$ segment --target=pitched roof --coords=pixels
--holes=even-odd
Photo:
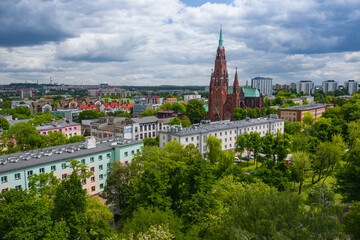
[[[244,87],[242,88],[244,93],[245,97],[260,97],[260,92],[256,89],[254,88]]]

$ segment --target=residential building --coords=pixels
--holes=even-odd
[[[36,101],[38,102],[33,102],[31,106],[31,113],[34,114],[39,114],[52,111],[54,108],[55,110],[55,106],[54,102],[50,101]]]
[[[72,169],[66,166],[66,160],[70,159],[74,159],[86,165],[89,171],[93,172],[93,175],[86,179],[82,179],[83,188],[87,190],[89,194],[93,195],[102,192],[106,184],[107,173],[112,163],[119,162],[125,164],[129,164],[136,153],[140,152],[143,145],[142,141],[126,140],[118,138],[103,139],[99,141],[92,137],[87,139],[83,142],[52,147],[5,155],[2,155],[0,161],[0,191],[7,188],[16,188],[29,189],[29,185],[28,176],[35,174],[48,173],[53,172],[55,177],[60,179],[64,179],[72,173]]]
[[[193,99],[201,99],[201,95],[197,94],[192,94],[194,95],[184,95],[184,101],[187,101],[188,102]]]
[[[12,115],[4,114],[0,114],[0,118],[1,117],[7,120],[8,121],[12,121]]]
[[[154,110],[160,108],[161,105],[159,104],[136,104],[134,105],[133,106],[133,116],[136,117],[140,117],[142,112],[146,111],[145,110],[149,108],[149,109],[153,109]]]
[[[71,122],[78,122],[78,118],[79,114],[84,110],[71,109],[65,110],[67,109],[57,109],[59,110],[51,111],[50,110],[50,114],[54,115],[55,116],[60,115],[64,118],[68,119]]]
[[[267,77],[256,77],[252,79],[251,80],[251,87],[259,90],[259,91],[267,96],[272,96],[272,80],[274,79]]]
[[[296,83],[296,87],[297,93],[302,93],[300,92],[306,93],[310,95],[312,92],[314,87],[314,83],[312,81],[308,80],[304,80]]]
[[[167,130],[159,132],[159,146],[162,147],[170,141],[175,140],[184,145],[193,144],[198,147],[201,153],[204,154],[207,152],[206,139],[209,135],[215,136],[221,140],[221,150],[234,150],[237,137],[243,133],[258,132],[262,137],[268,132],[274,134],[279,131],[282,133],[284,132],[284,120],[278,119],[276,115],[271,118],[263,118],[249,119],[237,121],[230,121],[228,120],[216,122],[211,122],[211,124],[198,125],[194,125],[190,127],[183,128],[179,126],[172,126]]]
[[[100,95],[100,89],[89,89],[88,92],[88,96],[95,97]]]
[[[31,89],[21,89],[19,90],[20,98],[23,99],[32,98],[33,96],[33,90]]]
[[[313,104],[314,102],[314,97],[312,96],[302,96],[300,97],[302,100],[306,100],[310,103],[308,104]]]
[[[63,119],[61,119],[48,124],[43,124],[39,126],[36,127],[37,131],[42,135],[48,135],[50,131],[55,132],[59,132],[63,133],[67,137],[77,136],[81,136],[81,124],[79,123],[70,122],[70,121]]]
[[[359,88],[358,87],[358,82],[354,80],[349,80],[345,82],[344,81],[344,86],[346,90],[348,93],[348,94],[352,95],[352,94],[357,92]]]
[[[333,105],[327,104],[308,104],[310,105],[295,106],[287,108],[279,108],[278,111],[278,117],[288,122],[298,122],[302,123],[302,120],[306,112],[310,112],[313,116],[315,120],[315,121],[319,118],[321,117],[323,112],[330,107],[333,107]]]
[[[326,80],[328,81],[323,81],[322,84],[322,88],[326,96],[329,91],[335,92],[335,91],[337,88],[338,83],[336,81],[332,80]]]

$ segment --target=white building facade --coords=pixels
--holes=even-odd
[[[304,93],[308,93],[310,95],[312,92],[314,87],[314,83],[312,81],[306,80],[301,81],[296,83],[296,87],[297,93],[299,93],[303,92]]]
[[[258,89],[259,91],[269,97],[272,96],[272,78],[264,77],[256,77],[252,79],[251,80],[251,87],[254,88]]]
[[[322,82],[322,87],[325,94],[326,96],[329,91],[330,91],[334,92],[337,88],[338,84],[336,81],[332,80],[329,80]]]
[[[201,153],[204,154],[207,152],[206,139],[209,135],[213,135],[221,140],[222,150],[235,150],[235,143],[238,135],[244,134],[246,132],[258,132],[262,137],[268,132],[274,134],[279,131],[282,133],[284,132],[284,120],[275,118],[258,118],[256,119],[249,119],[238,121],[232,121],[234,122],[226,121],[214,122],[210,124],[207,124],[182,128],[179,126],[174,126],[165,131],[159,131],[159,143],[160,147],[164,147],[169,141],[175,140],[184,145],[193,144],[198,147]]]
[[[350,95],[357,92],[358,90],[358,82],[354,80],[349,80],[345,82],[344,81],[344,85],[345,89],[349,92],[347,93],[350,94]]]

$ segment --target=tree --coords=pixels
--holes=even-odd
[[[179,118],[175,117],[176,118],[172,118],[169,122],[168,125],[181,125],[181,122]]]
[[[175,98],[173,94],[169,93],[167,97],[168,98]]]
[[[6,118],[0,117],[0,129],[7,130],[10,128],[10,124],[9,124],[8,120],[4,119]]]
[[[215,137],[216,136],[209,135],[206,139],[206,145],[208,150],[206,155],[209,162],[215,164],[219,162],[222,155],[221,144],[221,140]]]
[[[332,142],[322,142],[318,145],[316,153],[316,157],[314,159],[312,163],[313,176],[312,177],[312,184],[316,183],[323,179],[323,186],[327,177],[332,174],[336,165],[341,159],[344,153],[345,145],[341,136],[339,135],[334,135],[332,138]]]
[[[68,162],[68,166],[72,168],[73,171],[67,179],[63,180],[57,188],[56,193],[54,199],[54,204],[53,217],[56,222],[64,222],[69,230],[68,238],[73,239],[77,239],[81,237],[87,235],[86,215],[85,214],[87,206],[86,198],[87,194],[86,190],[82,188],[82,184],[81,179],[89,177],[92,173],[87,171],[86,166],[81,164],[75,160],[71,159],[66,162]]]
[[[191,99],[193,100],[190,100],[186,108],[186,114],[189,118],[192,124],[196,123],[200,123],[200,121],[205,119],[206,113],[206,111],[204,107],[203,108],[203,103],[195,99]]]
[[[43,139],[41,135],[37,132],[36,128],[29,123],[25,122],[20,122],[10,127],[9,130],[4,133],[5,136],[7,140],[7,144],[10,148],[13,143],[12,140],[14,139],[16,142],[16,146],[18,146],[19,147],[21,151],[38,148],[43,145]]]
[[[141,116],[145,117],[148,116],[157,116],[157,110],[151,109],[152,108],[147,108],[145,111],[141,112]]]
[[[181,121],[182,128],[183,127],[187,127],[191,126],[191,123],[189,119],[185,119]]]
[[[142,141],[144,141],[144,146],[159,146],[159,136],[155,137],[157,138],[152,138],[150,137],[146,138]]]
[[[258,113],[257,109],[253,108],[249,108],[247,112],[247,116],[251,118],[255,118],[259,117],[259,111]]]
[[[240,120],[245,119],[247,115],[247,111],[245,109],[239,108],[235,108],[234,111],[233,116],[236,120]]]
[[[236,152],[240,153],[240,157],[241,157],[243,153],[246,148],[246,143],[247,139],[246,134],[249,134],[247,133],[243,133],[245,134],[238,135],[237,139],[236,140],[235,147],[236,145],[235,150]]]
[[[359,229],[360,223],[360,202],[356,202],[345,215],[343,221],[345,229],[345,232],[351,235],[351,239],[360,239],[360,227]]]
[[[56,146],[60,145],[67,144],[69,140],[68,139],[65,134],[63,134],[59,131],[54,131],[56,132],[49,131],[49,134],[42,137],[46,138],[44,139],[45,145],[49,147],[52,146]]]
[[[301,188],[305,179],[306,176],[310,169],[311,163],[310,165],[310,160],[308,154],[305,152],[296,152],[292,155],[291,160],[292,162],[293,160],[294,170],[296,171],[298,180],[299,182],[299,194],[301,194]]]
[[[85,213],[86,231],[89,239],[105,239],[112,235],[112,229],[110,228],[110,224],[114,224],[113,215],[109,210],[109,207],[102,203],[101,203],[99,199],[93,196],[86,198],[86,208]]]
[[[303,123],[308,126],[312,126],[314,123],[314,119],[313,115],[309,112],[305,112],[304,117],[302,119]]]
[[[185,104],[181,104],[177,102],[174,102],[171,106],[173,111],[180,113],[186,112],[186,106]]]
[[[302,125],[300,122],[286,122],[285,120],[284,125],[284,132],[291,135],[298,133],[301,131]]]
[[[28,194],[23,189],[15,189],[7,190],[8,189],[1,191],[0,198],[0,239],[49,239],[48,235],[53,229],[53,222],[51,218],[51,207],[48,201],[42,198],[38,198]],[[66,231],[66,228],[62,228],[62,231]],[[61,238],[60,233],[59,236]]]
[[[309,103],[309,101],[305,99],[303,99],[302,104],[304,105],[308,105]]]
[[[259,152],[262,148],[262,140],[259,133],[257,132],[250,132],[248,140],[251,144],[248,145],[252,148],[249,150],[253,151],[254,155],[254,165],[256,161],[256,168],[257,168],[257,164],[258,166],[256,159],[257,161],[258,154]]]
[[[85,140],[85,137],[81,136],[77,135],[79,136],[73,136],[68,139],[69,144],[70,143],[73,143],[80,142]]]
[[[80,112],[78,116],[78,121],[80,124],[82,120],[95,119],[99,118],[100,116],[99,112],[97,111],[89,110],[85,110],[81,112]]]
[[[343,201],[349,202],[354,201],[360,201],[360,177],[359,179],[360,173],[360,139],[358,138],[353,142],[353,146],[351,148],[345,156],[346,163],[341,165],[337,170],[335,175],[336,179],[336,186],[335,191],[341,194],[343,198]]]
[[[170,233],[177,237],[177,238],[181,238],[183,234],[182,232],[183,226],[181,219],[174,214],[174,212],[167,208],[165,211],[160,210],[156,207],[152,207],[146,208],[141,207],[134,212],[132,217],[130,221],[126,222],[121,230],[123,236],[128,236],[130,233],[136,236],[141,233],[145,233],[151,226],[160,225],[167,225]]]

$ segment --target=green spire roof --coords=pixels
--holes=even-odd
[[[220,49],[224,48],[223,47],[222,32],[222,26],[221,24],[220,31],[219,46]]]

